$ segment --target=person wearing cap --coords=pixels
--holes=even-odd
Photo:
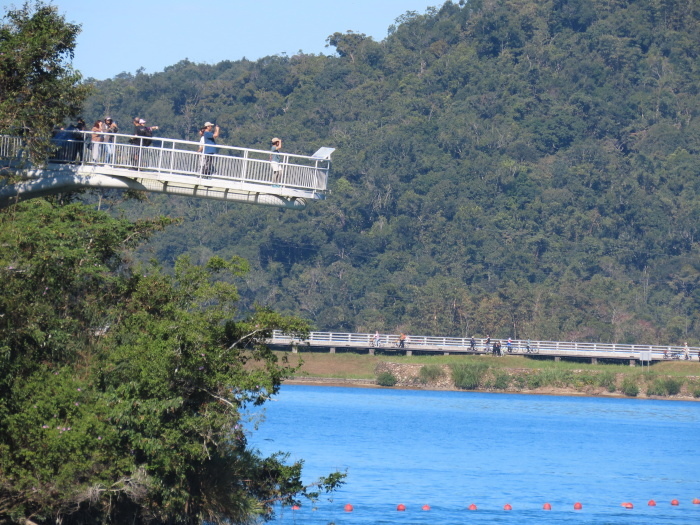
[[[135,126],[135,136],[129,141],[130,143],[140,147],[135,149],[133,159],[134,165],[140,168],[141,160],[141,151],[143,147],[149,147],[152,143],[152,129],[159,129],[156,127],[147,128],[145,119],[138,119],[138,125]],[[136,119],[133,120],[136,124]]]
[[[110,137],[109,135],[105,135],[103,138],[104,147],[105,151],[105,160],[104,158],[106,164],[111,164],[113,155],[114,147],[115,137]],[[118,133],[118,127],[111,117],[106,117],[104,123],[106,129],[105,132],[110,134],[114,134]]]
[[[198,151],[204,154],[201,172],[204,175],[211,175],[214,171],[214,156],[218,151],[215,140],[220,134],[220,127],[208,121],[204,125],[202,136],[202,141],[198,150]]]
[[[276,137],[271,140],[272,145],[271,150],[270,158],[271,166],[273,174],[273,186],[277,186],[281,178],[282,174],[282,170],[281,157],[280,153],[282,146],[282,140]]]

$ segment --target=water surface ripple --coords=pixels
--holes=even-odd
[[[700,523],[700,505],[692,505],[693,498],[700,498],[700,403],[668,401],[352,388],[288,385],[266,406],[263,423],[252,434],[252,441],[265,455],[279,450],[291,452],[291,459],[305,459],[305,482],[337,469],[348,471],[347,484],[329,500],[323,497],[315,507],[306,504],[299,510],[281,509],[275,523],[352,524],[404,523],[411,524],[507,523],[630,524],[674,524]],[[622,509],[621,502],[633,502],[634,510]],[[353,504],[354,512],[343,512],[345,503]],[[395,511],[399,503],[406,504],[406,512]],[[541,510],[546,501],[552,505],[553,511]],[[657,501],[656,508],[646,505],[651,498]],[[477,504],[478,511],[466,510],[471,503]],[[575,502],[583,504],[580,511],[572,509]],[[511,503],[513,510],[503,511],[504,504]],[[679,499],[680,506],[670,506],[672,499]],[[431,505],[430,511],[421,511],[423,504]]]

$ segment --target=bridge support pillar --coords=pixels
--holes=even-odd
[[[561,357],[559,356],[555,356],[554,360],[556,361],[554,362],[559,362],[561,361]]]
[[[591,360],[591,364],[598,364],[598,360],[597,357],[592,357]]]
[[[336,352],[336,348],[335,347],[331,347],[330,349],[330,353],[333,354],[337,353]]]
[[[636,359],[630,359],[629,364],[630,367],[635,367],[636,365]]]
[[[444,352],[444,354],[442,355],[448,356],[451,354],[448,352]]]
[[[369,355],[375,355],[375,348],[369,348],[368,351],[369,351]]]
[[[407,350],[406,353],[407,356],[412,356],[412,352],[411,350]]]

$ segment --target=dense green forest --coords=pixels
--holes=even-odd
[[[335,146],[329,199],[299,212],[148,195],[146,202],[125,201],[117,194],[103,200],[114,212],[132,218],[162,215],[184,218],[182,225],[157,233],[146,247],[133,253],[136,260],[158,259],[168,269],[182,253],[201,263],[213,255],[245,257],[252,267],[240,289],[244,308],[262,305],[310,319],[318,330],[401,331],[412,333],[625,342],[700,342],[699,180],[700,120],[700,1],[684,0],[470,0],[402,14],[381,43],[356,32],[334,33],[328,37],[329,55],[270,56],[257,61],[231,60],[208,66],[184,60],[156,74],[123,74],[98,83],[83,110],[88,120],[111,114],[126,132],[136,114],[159,126],[162,136],[193,139],[204,120],[213,120],[222,127],[221,143],[267,149],[271,136],[282,136],[287,152],[310,154],[321,146]]]
[[[269,521],[280,508],[313,501],[343,485],[346,473],[334,472],[313,482],[302,482],[303,460],[292,460],[284,451],[265,456],[248,441],[257,420],[249,407],[263,405],[300,366],[272,352],[265,344],[275,328],[303,338],[310,328],[307,321],[263,308],[239,313],[237,283],[246,273],[249,264],[239,257],[213,257],[197,265],[188,256],[179,257],[172,268],[165,269],[157,264],[139,267],[130,264],[129,253],[151,235],[179,221],[165,217],[135,221],[113,216],[84,203],[70,202],[75,194],[16,203],[0,210],[0,525],[168,524],[197,525],[204,523],[251,524]],[[46,139],[54,123],[77,117],[89,88],[70,64],[80,26],[67,22],[54,5],[28,0],[21,6],[0,10],[0,137],[22,130],[29,158],[42,160],[51,147]],[[0,185],[26,177],[26,167],[0,157]]]

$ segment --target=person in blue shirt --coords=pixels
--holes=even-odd
[[[204,161],[202,164],[202,175],[211,175],[214,171],[214,160],[213,156],[219,151],[216,145],[215,139],[219,137],[220,131],[219,126],[207,121],[204,125],[204,130],[202,136],[202,143],[200,146],[198,151],[204,153]]]

